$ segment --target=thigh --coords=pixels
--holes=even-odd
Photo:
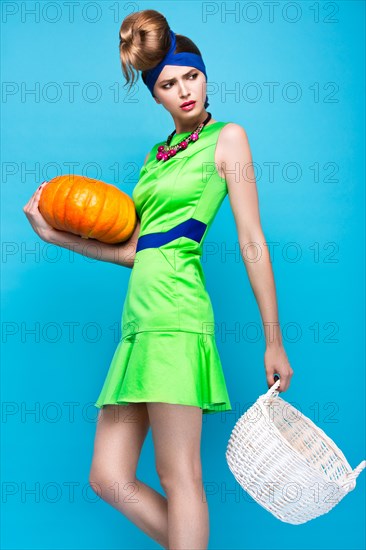
[[[168,485],[170,481],[175,482],[179,479],[183,482],[189,480],[201,480],[202,474],[200,452],[202,425],[202,411],[199,407],[155,402],[156,403],[146,403],[151,427],[155,453],[156,469],[163,486]]]
[[[94,446],[94,450],[92,464],[92,471],[98,477],[103,477],[104,473],[107,473],[108,477],[114,473],[120,475],[124,473],[131,478],[135,476],[137,466],[143,443],[147,434],[149,427],[149,419],[146,406],[146,403],[132,403],[128,405],[107,405],[99,411]]]

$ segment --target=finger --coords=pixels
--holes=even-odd
[[[41,186],[37,188],[37,190],[33,193],[28,202],[26,206],[29,212],[30,211],[34,208],[33,207],[34,203],[36,199],[37,193],[39,194],[41,193],[41,189],[42,185]]]
[[[23,208],[24,211],[29,211],[34,200],[35,195],[37,191],[36,191],[31,195],[31,196],[28,201]],[[36,189],[38,190],[40,188]]]
[[[281,391],[285,391],[284,392],[288,390],[290,383],[290,375],[285,375],[281,377],[281,384],[282,386]],[[282,383],[283,380],[283,385]]]
[[[44,181],[38,188],[34,193],[31,198],[31,202],[30,207],[32,210],[36,210],[37,207],[38,209],[38,205],[40,198],[42,192],[44,187],[48,182],[49,181]]]
[[[281,374],[281,376],[277,373],[276,372],[273,376],[273,384],[279,381],[279,384],[276,391],[277,391],[280,393],[284,391],[285,385],[285,379]]]
[[[50,180],[44,180],[40,185],[38,189],[39,190],[45,186],[45,185],[49,183]]]
[[[275,380],[274,375],[275,377],[274,373],[267,373],[267,376],[266,374],[268,388],[271,388],[275,382],[277,378]]]
[[[41,184],[38,188],[34,194],[34,196],[40,195],[43,189],[47,183],[50,183],[47,181],[42,182]]]

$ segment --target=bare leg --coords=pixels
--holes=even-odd
[[[200,454],[200,445],[202,425],[202,411],[199,407],[161,403],[146,403],[154,442],[156,465],[161,484],[167,495],[168,501],[168,541],[170,550],[207,550],[209,530],[209,522],[208,507],[202,481],[202,472]]]
[[[168,549],[168,515],[166,498],[155,490],[136,478],[136,470],[143,443],[149,428],[149,419],[145,402],[126,405],[106,405],[99,413],[94,446],[94,452],[89,479],[91,486],[98,495],[118,510],[149,536],[164,547]]]

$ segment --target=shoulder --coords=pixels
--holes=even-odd
[[[246,131],[242,126],[236,123],[229,122],[222,128],[219,134],[216,150],[216,161],[220,164],[228,159],[231,159],[239,154],[244,150],[249,150],[249,143]]]
[[[247,140],[247,134],[244,128],[240,125],[236,123],[229,122],[222,128],[219,134],[219,140],[223,146],[231,146],[239,141]]]

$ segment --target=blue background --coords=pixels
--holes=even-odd
[[[275,243],[272,258],[284,343],[294,374],[289,390],[283,396],[321,427],[339,446],[354,469],[365,456],[364,265],[364,2],[294,2],[298,12],[281,1],[272,18],[265,3],[257,2],[245,9],[247,3],[153,2],[78,2],[73,20],[64,2],[38,2],[38,16],[23,11],[35,8],[35,3],[3,2],[2,27],[3,36],[2,63],[7,92],[2,99],[2,227],[3,241],[2,436],[3,516],[2,547],[10,549],[71,549],[158,548],[157,544],[92,492],[88,485],[97,411],[94,406],[119,337],[119,322],[130,271],[119,266],[90,259],[42,242],[31,228],[22,209],[41,182],[72,171],[67,163],[79,163],[73,171],[112,183],[130,195],[147,152],[174,129],[169,113],[153,101],[141,80],[128,98],[118,55],[118,31],[123,18],[134,10],[153,9],[163,12],[174,31],[189,36],[201,50],[208,71],[210,111],[215,120],[236,122],[246,128],[256,168],[262,225],[267,242]],[[202,440],[203,475],[210,503],[210,549],[364,549],[365,471],[358,478],[356,489],[328,514],[301,526],[283,524],[241,491],[225,462],[225,447],[236,420],[267,388],[263,364],[264,344],[262,335],[247,327],[250,322],[261,332],[260,314],[238,248],[236,226],[227,196],[205,241],[216,251],[203,257],[207,288],[213,303],[217,325],[217,340],[233,409],[230,413],[205,416]],[[154,466],[151,430],[143,447],[138,473],[146,483],[161,490]],[[70,100],[67,83],[77,83],[74,100]],[[66,485],[75,482],[74,498]],[[66,403],[74,403],[73,418]],[[273,178],[268,163],[275,163]],[[93,101],[96,88],[101,96]]]

